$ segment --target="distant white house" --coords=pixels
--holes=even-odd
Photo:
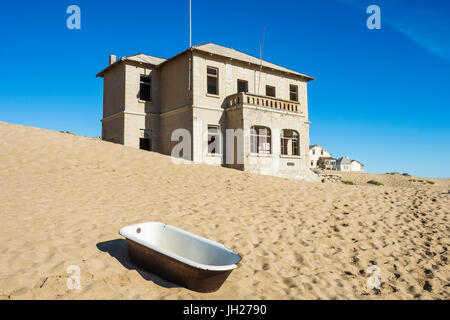
[[[316,168],[318,167],[318,163],[320,158],[329,158],[332,156],[331,155],[326,149],[319,145],[312,145],[310,146],[309,147],[309,152],[310,168]]]
[[[342,157],[337,160],[337,170],[341,171],[356,172],[362,172],[364,171],[362,167],[364,166],[363,164],[356,160],[350,160],[348,156],[344,156],[346,157]]]
[[[363,164],[357,160],[351,160],[348,156],[342,157],[338,159],[332,157],[330,152],[326,150],[326,149],[319,145],[310,145],[309,148],[309,162],[310,168],[318,168],[328,170],[334,170],[352,172],[363,172]]]
[[[351,171],[354,172],[360,172],[364,171],[363,168],[364,165],[363,164],[356,160],[352,160],[350,166]]]
[[[346,157],[342,157],[337,160],[337,170],[342,171],[346,171],[350,172],[351,170],[351,161],[348,156],[344,156]]]

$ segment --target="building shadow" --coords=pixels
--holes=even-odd
[[[130,259],[128,253],[126,242],[124,239],[116,239],[97,243],[96,245],[99,250],[107,253],[118,261],[126,268],[129,270],[136,270],[145,280],[150,281],[156,284],[165,288],[176,288],[181,286],[168,281],[160,277],[141,268],[133,263]]]

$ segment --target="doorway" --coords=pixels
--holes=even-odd
[[[140,144],[139,148],[142,150],[151,151],[151,139],[147,138],[140,138]]]

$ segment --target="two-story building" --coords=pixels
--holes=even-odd
[[[323,147],[319,145],[313,145],[309,146],[309,162],[310,168],[316,168],[320,167],[320,165],[326,163],[322,160],[327,159],[335,159],[331,157],[331,153],[328,151]]]
[[[110,65],[96,76],[104,78],[102,133],[103,140],[170,155],[173,149],[181,141],[173,133],[178,129],[183,129],[190,134],[191,149],[178,154],[184,158],[199,163],[215,164],[252,172],[286,177],[316,179],[309,169],[309,129],[307,93],[307,82],[314,78],[257,58],[234,49],[208,43],[190,48],[169,59],[164,59],[141,54],[125,57],[116,61],[115,56],[110,56]]]

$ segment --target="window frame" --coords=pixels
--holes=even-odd
[[[264,126],[251,126],[250,131],[250,154],[271,155],[272,153],[272,141],[271,128]],[[264,148],[260,149],[262,142],[268,144],[268,148]],[[267,130],[265,134],[263,132],[259,132],[263,130]]]
[[[219,96],[219,70],[217,67],[207,66],[207,84],[207,91],[206,89],[207,94]],[[215,79],[215,83],[216,91],[215,93],[209,91],[210,86],[209,85],[209,80],[210,78]],[[209,69],[217,71],[215,73],[215,75],[208,72],[209,70]]]
[[[237,93],[244,92],[242,93],[247,93],[248,91],[248,86],[249,82],[246,80],[241,79],[237,79]],[[245,91],[239,91],[239,85],[240,81],[241,83],[245,83]]]
[[[220,125],[210,124],[208,124],[207,127],[207,145],[208,155],[221,155],[221,148],[220,129]],[[210,135],[212,138],[213,136],[215,137],[215,141],[217,141],[216,145],[216,149],[215,147],[214,152],[210,151],[210,144],[212,143],[210,139]],[[214,133],[210,133],[210,128],[215,128],[217,131]]]
[[[293,129],[282,129],[280,135],[280,154],[284,156],[300,156],[300,136],[298,131]],[[288,146],[289,140],[292,140],[290,151]],[[292,134],[290,136],[285,134],[289,132]]]
[[[267,85],[266,86],[266,96],[269,97],[276,98],[276,88],[275,86]],[[268,94],[268,90],[269,88],[273,88],[273,94],[274,92],[273,96]]]
[[[298,85],[290,84],[289,90],[290,98],[291,101],[295,101],[297,102],[299,101],[298,96]],[[292,98],[292,95],[295,94],[295,99]],[[292,88],[295,88],[295,91],[292,90]]]
[[[140,76],[139,83],[139,100],[146,102],[152,102],[152,75],[145,75],[141,74]],[[149,98],[148,100],[143,98],[142,95],[142,87],[144,86],[148,86],[149,92]],[[147,82],[146,82],[141,79],[146,78],[150,80]]]

